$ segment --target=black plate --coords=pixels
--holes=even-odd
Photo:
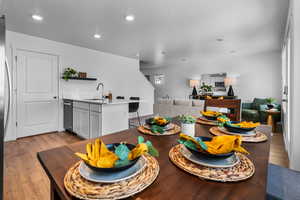
[[[135,164],[139,159],[141,157],[139,157],[135,159],[130,161],[128,164],[123,166],[110,168],[102,168],[91,166],[89,163],[85,162],[85,163],[90,169],[101,172],[112,172],[124,170],[129,168]],[[115,151],[115,148],[113,147],[116,147],[121,144],[119,143],[114,143],[112,144],[108,144],[106,145],[109,150],[113,152]],[[131,150],[135,148],[135,145],[131,144],[126,144],[127,147]]]
[[[224,126],[229,132],[238,133],[243,133],[241,134],[251,131],[252,131],[257,127],[251,128],[244,128],[232,126],[229,124],[225,123]],[[237,123],[239,122],[231,122],[232,124]]]
[[[150,125],[157,125],[157,124],[154,123],[153,120],[155,118],[149,118],[145,120],[146,124]],[[168,119],[167,122],[165,125],[159,125],[160,126],[164,127],[170,123],[170,122]]]
[[[187,146],[186,147],[190,152],[196,156],[203,156],[203,155],[207,157],[214,158],[224,158],[232,156],[235,153],[233,152],[232,152],[224,154],[211,154],[203,152],[196,151],[192,149]],[[201,141],[210,141],[213,139],[209,137],[199,137],[203,140]]]
[[[209,116],[203,115],[206,119],[211,120],[215,120],[213,121],[217,120],[218,116]]]

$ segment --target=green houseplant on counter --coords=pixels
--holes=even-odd
[[[71,68],[66,68],[64,71],[63,75],[63,79],[67,81],[72,77],[78,76],[77,75],[77,71],[75,69]]]
[[[189,115],[181,115],[179,118],[179,119],[181,123],[181,132],[186,134],[187,135],[194,137],[195,135],[195,124],[196,120],[193,116]]]

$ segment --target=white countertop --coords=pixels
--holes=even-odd
[[[77,101],[81,102],[97,104],[107,105],[122,104],[126,104],[138,102],[143,102],[140,100],[119,100],[117,99],[110,101],[107,99],[103,100],[99,100],[85,99],[77,99],[65,98],[63,99]]]

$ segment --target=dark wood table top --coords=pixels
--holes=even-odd
[[[178,135],[162,136],[153,136],[141,134],[135,129],[131,129],[105,136],[101,138],[106,144],[111,143],[125,141],[129,143],[137,143],[137,136],[142,135],[146,139],[151,141],[160,153],[158,160],[160,167],[160,174],[154,183],[142,192],[132,197],[132,199],[138,198],[143,200],[158,199],[186,200],[193,199],[208,199],[213,200],[217,199],[236,200],[256,200],[265,199],[266,191],[268,163],[269,158],[270,136],[271,128],[268,126],[260,126],[259,129],[265,133],[269,138],[268,142],[258,143],[243,143],[243,146],[251,153],[249,157],[253,162],[256,168],[254,176],[247,180],[235,183],[224,183],[202,180],[176,167],[169,159],[168,155],[170,148],[177,144]],[[61,199],[72,200],[77,198],[71,197],[64,188],[63,180],[66,172],[73,164],[80,160],[73,154],[76,152],[85,152],[85,145],[91,140],[87,140],[80,142],[44,151],[38,153],[38,158]],[[205,126],[196,124],[196,136],[211,136],[208,130],[212,126]]]

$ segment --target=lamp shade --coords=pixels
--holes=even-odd
[[[235,85],[237,81],[238,80],[234,77],[226,77],[224,80],[225,86]]]
[[[190,81],[189,79],[189,86],[190,88],[197,87],[200,85],[200,80],[191,79]]]

